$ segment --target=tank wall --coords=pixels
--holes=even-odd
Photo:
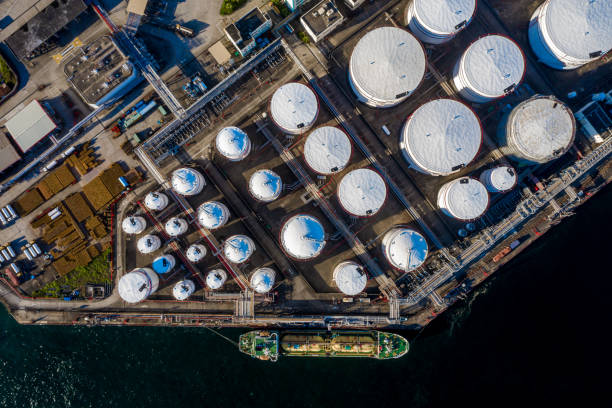
[[[360,90],[359,86],[353,81],[351,72],[349,68],[348,77],[350,86],[359,101],[371,107],[376,108],[388,108],[393,107],[397,105],[407,99],[412,93],[406,95],[401,98],[387,101],[383,101],[372,98]]]
[[[485,103],[491,101],[495,99],[487,96],[482,95],[472,88],[470,86],[464,78],[462,73],[463,67],[463,58],[465,54],[463,54],[456,63],[453,70],[453,76],[452,81],[453,85],[461,97],[472,102],[479,103]]]
[[[414,2],[411,2],[407,8],[406,17],[406,21],[409,28],[412,33],[416,37],[421,41],[426,43],[435,45],[444,43],[450,40],[455,37],[457,33],[445,35],[441,34],[433,33],[427,29],[421,24],[416,15],[414,11]]]

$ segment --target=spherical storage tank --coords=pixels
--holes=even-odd
[[[599,58],[604,55],[612,49],[612,0],[547,0],[538,7],[532,16],[529,25],[528,35],[531,48],[538,57],[539,61],[555,69],[567,70],[574,69]]]
[[[273,269],[267,267],[256,269],[252,275],[250,281],[250,285],[256,292],[261,293],[266,293],[270,291],[274,285],[276,273]]]
[[[165,227],[166,232],[169,236],[174,237],[184,234],[188,229],[188,223],[184,219],[177,217],[172,217],[166,222]]]
[[[123,300],[129,303],[137,303],[144,300],[157,290],[159,283],[159,278],[151,268],[137,268],[122,276],[118,284],[118,293]]]
[[[230,215],[229,210],[225,204],[215,201],[210,201],[204,203],[198,207],[198,220],[201,225],[209,230],[213,230],[221,227],[227,223]]]
[[[383,108],[395,106],[406,99],[420,84],[425,73],[426,59],[423,47],[417,39],[407,31],[397,27],[382,27],[371,31],[362,37],[353,50],[350,60],[348,77],[350,85],[359,100],[369,106]]]
[[[207,253],[207,250],[205,246],[201,244],[193,244],[187,248],[186,255],[187,259],[191,262],[196,263],[200,261],[204,258]]]
[[[164,209],[168,204],[168,198],[165,194],[158,192],[149,192],[145,197],[144,203],[146,207],[150,210],[155,211],[160,211]]]
[[[310,129],[317,119],[319,109],[318,100],[312,89],[302,83],[292,82],[284,85],[277,89],[273,95],[270,104],[270,111],[272,119],[277,126],[287,133],[292,134],[301,134]]]
[[[143,232],[146,228],[146,222],[144,218],[139,216],[131,216],[124,219],[122,223],[122,227],[123,231],[127,234],[139,234]]]
[[[273,171],[268,169],[261,169],[252,174],[249,180],[249,192],[256,200],[264,202],[269,202],[273,201],[279,197],[282,191],[282,181],[279,175]]]
[[[437,176],[448,175],[458,171],[472,161],[478,153],[482,142],[482,128],[478,118],[471,108],[460,102],[450,99],[438,99],[426,103],[413,112],[406,121],[403,128],[400,141],[401,152],[406,160],[414,170],[427,174]]]
[[[393,267],[407,272],[416,269],[424,263],[428,253],[428,246],[426,241],[421,234],[411,229],[402,227],[395,227],[384,235],[382,243],[382,249],[385,256],[388,261]]]
[[[381,208],[385,202],[387,193],[386,183],[378,173],[369,169],[358,169],[350,172],[343,177],[338,186],[338,198],[341,205],[349,214],[360,217],[366,217],[375,215]]]
[[[345,168],[349,161],[352,153],[352,146],[347,134],[337,127],[328,126],[324,126],[316,129],[309,134],[304,145],[304,154],[307,165],[316,172],[324,175],[336,173]]]
[[[137,247],[139,251],[144,254],[152,253],[157,250],[161,247],[161,242],[160,238],[155,235],[147,234],[139,239],[137,243]]]
[[[325,232],[323,227],[317,218],[304,214],[300,214],[292,217],[281,227],[280,238],[281,246],[290,257],[299,260],[307,260],[317,257],[321,252],[325,245]]]
[[[557,158],[569,150],[573,142],[575,134],[575,119],[570,109],[564,104],[552,96],[535,96],[521,103],[515,107],[501,124],[502,128],[500,130],[502,151],[513,158],[527,164],[544,163]]]
[[[491,34],[480,38],[471,44],[456,63],[453,73],[453,84],[463,98],[478,103],[484,103],[504,96],[512,92],[522,81],[526,67],[525,57],[519,46],[511,39],[501,35]]]
[[[468,25],[471,21],[476,9],[476,0],[413,0],[407,8],[406,17],[407,24],[414,35],[422,41],[431,44],[440,44],[450,40]]]
[[[241,129],[233,126],[221,129],[216,137],[216,148],[224,157],[231,161],[240,161],[247,157],[251,150],[251,142],[247,134]]]
[[[248,236],[239,234],[231,236],[224,242],[223,249],[225,257],[231,262],[237,264],[245,262],[249,259],[255,250],[255,242]]]
[[[437,200],[438,206],[444,214],[460,220],[473,220],[482,216],[488,207],[489,201],[489,197],[486,187],[479,181],[469,177],[463,177],[451,181],[443,185],[439,190]]]
[[[509,191],[517,184],[518,178],[515,169],[510,166],[504,165],[485,170],[480,176],[480,180],[485,186],[490,193],[501,193]]]
[[[165,254],[156,258],[155,258],[152,264],[152,267],[155,272],[159,274],[164,274],[169,272],[173,269],[176,264],[176,261],[173,255],[169,254]]]
[[[181,281],[177,282],[173,289],[173,295],[175,299],[181,301],[185,300],[195,292],[196,287],[194,282],[188,279],[186,279]]]
[[[333,278],[339,290],[345,294],[350,296],[354,296],[362,292],[365,288],[367,281],[367,276],[364,271],[362,266],[352,261],[345,261],[337,265],[333,272]]]
[[[227,274],[225,270],[219,269],[214,269],[209,272],[206,276],[206,285],[212,290],[220,289],[227,280]]]
[[[181,168],[176,170],[172,174],[171,181],[172,187],[176,193],[187,196],[190,196],[198,194],[202,191],[206,184],[203,176],[196,170],[188,168]]]

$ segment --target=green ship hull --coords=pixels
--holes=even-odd
[[[366,357],[384,360],[400,357],[407,353],[409,346],[408,341],[400,335],[378,331],[335,330],[330,332],[324,331],[286,331],[282,332],[261,330],[262,331],[251,331],[241,335],[239,341],[239,351],[261,360],[276,361],[280,355],[287,356],[314,357]]]

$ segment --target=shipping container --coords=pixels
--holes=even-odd
[[[7,204],[6,207],[8,211],[9,211],[13,218],[17,218],[18,217],[12,206],[9,204]]]
[[[10,257],[14,257],[16,256],[15,252],[12,248],[10,244],[9,243],[6,248],[9,253],[12,256]]]
[[[16,274],[18,274],[22,271],[16,263],[11,263],[10,266],[13,271]]]
[[[41,249],[40,248],[37,243],[35,243],[35,242],[31,244],[32,249],[33,248],[37,255],[41,255],[42,253]]]

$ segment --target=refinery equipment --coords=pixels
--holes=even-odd
[[[359,294],[365,289],[367,282],[367,276],[362,266],[352,261],[344,261],[336,266],[333,272],[333,279],[336,285],[341,292],[349,296],[354,296]]]
[[[324,126],[316,129],[309,134],[304,145],[304,155],[306,163],[312,170],[318,173],[326,175],[336,173],[344,169],[347,165],[350,159],[352,152],[352,145],[346,133],[337,127],[329,126]]]
[[[137,303],[146,299],[157,290],[159,283],[159,278],[151,268],[137,268],[121,277],[118,284],[118,293],[123,300],[129,303]]]
[[[313,125],[318,117],[319,109],[319,105],[318,100],[313,90],[309,87],[303,84],[295,82],[290,82],[278,88],[271,98],[270,107],[271,118],[280,129],[289,134],[301,134],[309,130]]]
[[[226,258],[232,263],[239,264],[247,261],[251,256],[255,250],[255,244],[253,240],[245,235],[239,234],[231,236],[225,240],[223,247],[223,252]]]
[[[270,202],[276,200],[281,194],[283,186],[282,181],[279,175],[273,171],[268,169],[261,169],[253,173],[249,180],[248,189],[249,187],[249,192],[256,200],[264,202]]]
[[[251,142],[248,136],[244,131],[237,127],[225,127],[219,131],[216,137],[216,147],[220,154],[231,161],[240,161],[247,157],[251,150]]]
[[[281,229],[280,235],[280,239],[282,247],[288,256],[297,260],[308,260],[317,257],[322,251],[325,245],[325,232],[323,227],[317,218],[304,214],[298,214],[287,220]]]
[[[375,215],[382,207],[386,201],[387,191],[387,186],[383,179],[377,172],[370,169],[365,168],[351,171],[343,177],[339,184],[337,193],[339,201],[344,210],[353,216],[362,217],[367,217]]]
[[[382,243],[382,250],[388,262],[395,268],[407,272],[411,271],[419,267],[425,262],[428,252],[428,244],[422,235],[413,229],[402,227],[395,227],[387,232],[383,238]]]
[[[414,0],[408,5],[406,13],[406,21],[413,34],[423,42],[431,44],[440,44],[449,41],[461,31],[466,28],[471,21],[476,10],[476,0]]]
[[[221,227],[227,223],[230,215],[229,210],[225,204],[215,201],[208,201],[198,207],[198,222],[204,227],[211,230]]]
[[[201,173],[196,170],[189,168],[179,168],[172,173],[171,181],[172,187],[176,193],[186,196],[190,196],[198,194],[202,191],[206,184],[205,180]]]
[[[468,177],[462,177],[446,183],[439,190],[437,198],[437,202],[438,206],[445,215],[464,221],[477,219],[484,214],[488,207],[489,203],[489,196],[486,187],[478,180]]]

